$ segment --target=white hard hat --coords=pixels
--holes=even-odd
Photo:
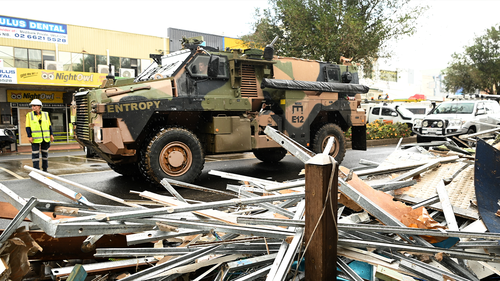
[[[38,99],[33,99],[29,105],[31,106],[33,105],[37,105],[42,106],[42,102]]]

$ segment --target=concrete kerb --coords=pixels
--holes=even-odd
[[[397,144],[400,140],[400,138],[390,138],[388,139],[387,139],[367,140],[367,147],[372,147],[388,145],[392,145]],[[413,143],[417,143],[416,136],[411,136],[413,137],[409,137],[403,138],[402,144]],[[346,144],[346,148],[352,148],[352,145],[350,139]]]

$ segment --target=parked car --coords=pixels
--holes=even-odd
[[[442,140],[448,137],[479,132],[491,129],[500,124],[500,104],[492,100],[456,100],[441,103],[436,108],[423,118],[415,118],[413,124],[413,132],[417,134],[417,142],[428,142],[434,140]]]
[[[410,111],[400,105],[390,104],[385,103],[377,105],[372,107],[368,110],[367,119],[367,123],[373,122],[377,120],[380,120],[386,123],[396,123],[398,122],[407,124],[410,129],[412,127],[413,123],[412,119],[414,118],[414,114]]]
[[[0,125],[0,149],[10,146],[11,144],[16,142],[16,137],[12,129],[14,129],[13,126],[8,127],[3,125]]]

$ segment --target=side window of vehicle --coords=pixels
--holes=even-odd
[[[339,83],[341,82],[340,77],[340,67],[337,65],[328,65],[324,68],[326,79],[326,81],[329,82]]]
[[[228,62],[226,57],[222,56],[221,55],[219,62],[219,69],[217,78],[229,78],[228,73]]]
[[[485,106],[483,102],[481,102],[477,104],[476,113],[480,111],[481,110],[485,111],[483,110],[485,110]]]
[[[210,56],[206,55],[197,55],[187,66],[188,72],[194,77],[208,77],[208,71]],[[223,56],[219,56],[219,62],[218,73],[217,78],[228,78],[228,64],[227,57]]]
[[[392,116],[391,114],[396,111],[394,111],[394,110],[390,108],[384,108],[386,107],[382,108],[382,116]]]
[[[372,108],[372,115],[379,115],[380,113],[380,108],[378,107],[374,107],[376,108]]]
[[[485,103],[485,109],[487,114],[499,112],[496,109],[495,104],[490,102],[486,102],[488,103]]]
[[[193,60],[188,66],[188,70],[192,76],[205,77],[207,77],[207,73],[209,60],[210,57],[206,55],[197,55]]]

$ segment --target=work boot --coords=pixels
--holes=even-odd
[[[47,172],[47,168],[44,168],[43,171],[46,172]]]

